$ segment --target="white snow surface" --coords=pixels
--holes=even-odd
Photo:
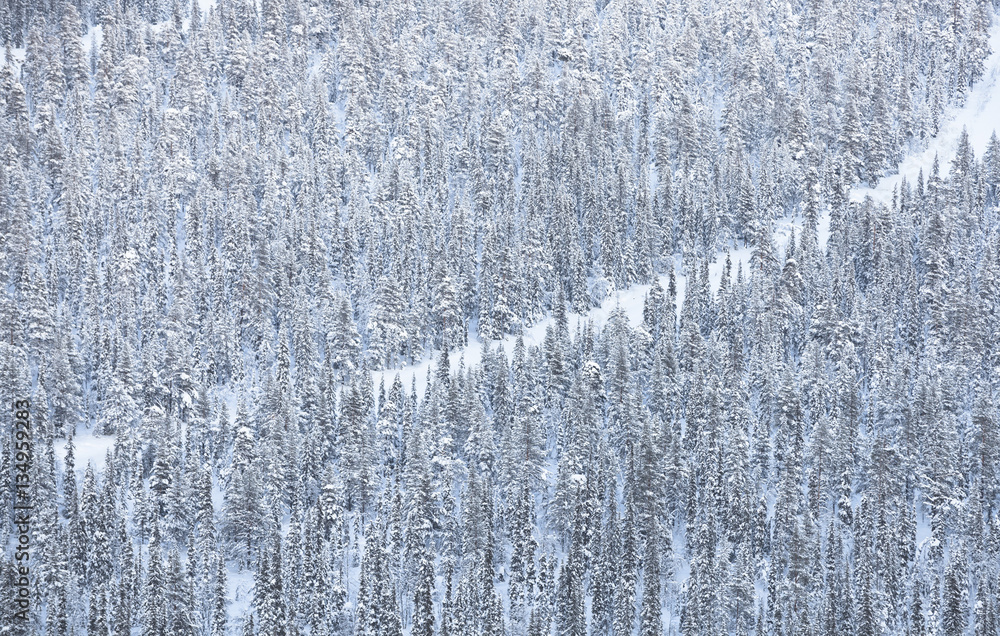
[[[106,436],[97,435],[94,430],[78,426],[74,435],[74,464],[78,479],[82,479],[88,464],[93,463],[95,473],[103,472],[107,453],[114,445],[116,437],[112,435]],[[53,448],[55,459],[64,468],[67,440],[63,439],[55,442]]]
[[[103,41],[103,27],[100,25],[90,25],[86,34],[82,38],[83,49],[85,54],[90,55],[92,48],[96,45],[99,52]]]
[[[11,56],[11,60],[16,72],[18,72],[25,59],[26,52],[25,48],[22,47],[18,48],[14,48],[10,49]],[[7,64],[6,51],[4,48],[0,48],[0,65],[4,65]]]
[[[970,143],[977,157],[981,157],[993,132],[1000,129],[1000,18],[995,12],[991,16],[989,44],[992,52],[985,62],[983,75],[968,93],[964,104],[950,113],[945,113],[938,135],[930,139],[926,147],[905,157],[898,166],[896,173],[883,178],[873,187],[853,187],[850,197],[852,201],[861,202],[867,197],[879,202],[888,203],[904,177],[912,185],[922,169],[926,179],[936,155],[939,159],[939,166],[942,176],[948,172],[963,128],[967,130]]]

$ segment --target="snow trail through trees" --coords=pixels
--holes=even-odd
[[[956,150],[963,128],[967,130],[969,140],[977,158],[981,158],[993,133],[1000,132],[1000,20],[992,13],[989,41],[991,52],[985,63],[984,74],[970,90],[963,105],[944,114],[941,119],[943,123],[938,134],[927,141],[925,148],[908,154],[898,165],[894,172],[884,177],[873,187],[860,186],[852,188],[851,201],[861,202],[866,197],[888,204],[904,178],[913,186],[921,172],[926,180],[937,155],[943,176],[950,168],[950,161]]]

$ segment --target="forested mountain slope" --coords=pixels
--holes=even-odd
[[[39,2],[2,0],[0,26],[6,49],[0,75],[0,392],[5,402],[31,397],[33,530],[30,622],[3,614],[0,631],[27,634],[493,635],[678,634],[995,634],[1000,628],[1000,448],[996,408],[1000,363],[1000,141],[981,138],[996,93],[994,6],[981,0],[778,2],[414,1]],[[17,472],[11,425],[5,416],[0,472]],[[11,541],[0,581],[12,599],[16,580]],[[0,520],[0,532],[16,537],[12,506]],[[880,182],[903,161],[905,179]]]

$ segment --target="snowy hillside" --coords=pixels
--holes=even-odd
[[[1000,24],[990,1],[747,3],[743,1],[425,0],[47,2],[0,0],[0,395],[13,408],[0,445],[6,507],[0,581],[14,610],[0,615],[0,633],[48,636],[675,636],[842,634],[977,636],[1000,633],[1000,146]]]

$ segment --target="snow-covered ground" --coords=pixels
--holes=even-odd
[[[20,69],[20,65],[24,62],[25,56],[25,49],[23,48],[14,48],[10,49],[11,61],[17,71]],[[7,57],[6,56],[7,52],[4,48],[0,48],[0,65],[6,65],[7,61]]]
[[[92,429],[88,429],[78,426],[74,438],[74,463],[77,474],[78,480],[82,479],[88,465],[92,463],[96,472],[101,472],[104,466],[107,453],[114,445],[116,437],[112,436],[97,436]],[[63,439],[55,442],[53,447],[56,461],[62,465],[65,459],[67,440]]]
[[[868,196],[877,201],[888,203],[904,177],[913,185],[922,169],[926,179],[930,171],[935,156],[939,156],[939,166],[942,174],[948,173],[963,127],[967,130],[970,142],[977,158],[981,157],[993,132],[1000,129],[1000,18],[995,12],[991,18],[990,39],[991,55],[987,58],[982,78],[974,85],[962,107],[945,114],[938,135],[931,139],[924,149],[906,156],[899,165],[897,173],[884,177],[875,187],[855,187],[851,193],[851,200],[859,202]]]

